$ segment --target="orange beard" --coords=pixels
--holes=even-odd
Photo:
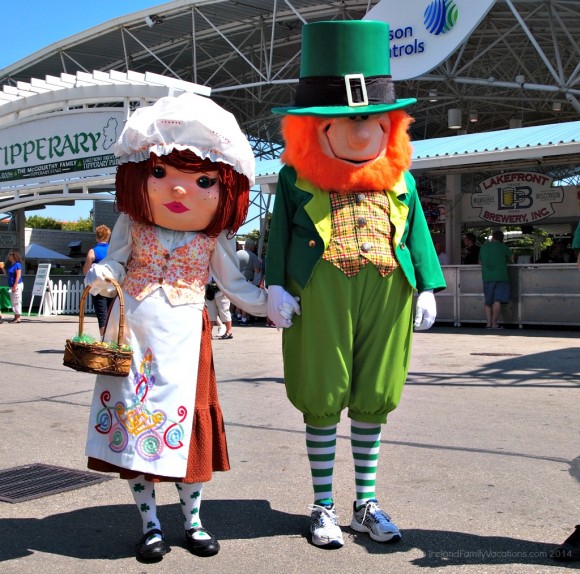
[[[403,172],[410,167],[412,150],[407,129],[413,119],[403,110],[396,110],[389,113],[391,124],[391,129],[385,157],[378,158],[372,163],[359,166],[325,155],[319,147],[317,125],[324,119],[313,116],[285,116],[282,121],[282,134],[287,145],[281,157],[282,161],[295,169],[299,178],[306,180],[323,190],[347,193],[347,192],[391,189],[400,178]]]

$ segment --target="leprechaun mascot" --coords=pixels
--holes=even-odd
[[[301,70],[295,106],[273,110],[283,115],[282,128],[285,145],[271,224],[267,254],[268,314],[277,326],[284,327],[283,342],[285,385],[289,399],[303,414],[306,427],[306,443],[314,490],[310,527],[313,545],[333,548],[344,545],[334,506],[333,483],[337,424],[345,408],[351,420],[351,441],[355,470],[356,489],[351,528],[381,542],[400,540],[400,531],[380,507],[374,492],[383,423],[399,402],[408,369],[413,329],[428,329],[436,317],[434,292],[446,286],[412,176],[407,171],[411,163],[411,146],[407,131],[411,118],[402,109],[415,102],[414,98],[397,100],[390,74],[388,23],[370,21],[334,21],[308,24],[303,27]],[[413,315],[413,291],[419,292]]]

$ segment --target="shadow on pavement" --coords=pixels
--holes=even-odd
[[[49,516],[43,519],[22,518],[0,519],[0,530],[3,534],[3,543],[0,549],[0,562],[24,557],[37,551],[87,560],[103,559],[116,560],[134,556],[134,547],[141,535],[139,518],[134,504],[95,507]],[[412,529],[403,531],[403,540],[395,544],[381,544],[373,541],[365,534],[354,533],[347,527],[343,527],[348,542],[363,546],[369,554],[393,554],[418,549],[425,555],[410,562],[416,566],[430,568],[464,565],[522,564],[578,567],[574,563],[566,564],[553,562],[551,554],[557,545],[498,536],[488,537],[459,532]],[[202,504],[202,516],[205,527],[216,534],[219,540],[264,538],[278,536],[298,536],[306,538],[308,523],[307,517],[273,510],[267,500],[207,500]],[[179,504],[160,506],[158,513],[167,540],[171,546],[183,546],[182,520]]]
[[[414,529],[404,530],[402,542],[394,544],[381,544],[374,542],[364,534],[352,534],[351,539],[356,543],[365,547],[370,554],[389,554],[397,552],[406,552],[416,548],[423,552],[424,556],[411,560],[411,564],[427,568],[439,568],[447,566],[494,565],[525,564],[577,568],[577,564],[557,562],[552,559],[552,554],[557,545],[499,536],[481,536],[461,532]]]
[[[0,519],[0,530],[3,539],[0,548],[0,562],[28,556],[36,551],[90,560],[95,559],[115,560],[134,556],[135,546],[142,535],[140,518],[135,504],[126,504],[86,508],[70,512],[52,515],[42,519],[26,518]],[[308,523],[304,515],[295,515],[273,510],[267,500],[207,500],[202,503],[201,514],[204,526],[221,540],[262,538],[284,535],[305,536]],[[184,546],[183,520],[179,504],[171,504],[158,507],[158,516],[168,543],[177,546]]]
[[[490,362],[484,366],[471,370],[466,370],[462,373],[410,371],[407,384],[416,385],[427,385],[431,384],[455,386],[469,385],[469,387],[479,386],[486,387],[499,387],[510,386],[520,388],[543,388],[547,386],[551,388],[576,388],[580,386],[580,364],[578,360],[578,347],[568,347],[555,350],[511,356],[509,345],[498,349],[490,348],[488,352],[473,352],[469,355],[490,356]],[[498,359],[502,355],[510,357]],[[469,361],[467,354],[464,360]]]

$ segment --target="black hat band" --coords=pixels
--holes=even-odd
[[[353,107],[382,104],[393,104],[396,100],[394,85],[391,76],[379,76],[365,77],[361,74],[350,74],[344,77],[334,76],[316,76],[300,78],[296,94],[295,106],[300,107],[325,106],[349,106]]]

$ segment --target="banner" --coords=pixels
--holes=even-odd
[[[494,225],[531,225],[539,222],[547,223],[556,219],[578,218],[579,210],[580,186],[553,186],[553,179],[545,174],[522,171],[514,171],[496,175],[481,182],[478,191],[464,194],[462,206],[462,222],[487,222]]]
[[[32,291],[32,296],[43,296],[46,290],[48,284],[51,264],[39,264],[38,267]]]
[[[123,126],[125,115],[123,109],[91,109],[87,110],[57,113],[18,124],[0,130],[0,189],[10,187],[40,183],[61,182],[67,179],[99,175],[114,175],[118,162],[111,150]]]
[[[467,38],[491,9],[496,0],[419,0],[382,0],[365,15],[364,19],[383,21],[390,24],[390,51],[391,75],[395,81],[415,78],[427,73],[447,59]]]

